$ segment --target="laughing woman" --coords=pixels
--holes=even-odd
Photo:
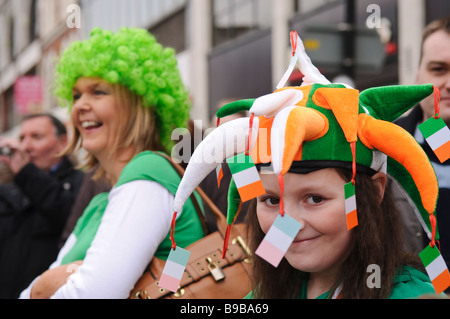
[[[26,290],[22,292],[21,298],[126,298],[154,255],[165,260],[171,248],[169,233],[173,212],[173,199],[180,179],[169,163],[158,152],[169,153],[172,145],[171,132],[175,127],[186,127],[190,106],[187,92],[182,84],[173,50],[163,48],[146,30],[125,27],[116,33],[96,28],[92,31],[90,39],[72,44],[64,53],[57,68],[56,94],[61,103],[70,107],[75,136],[67,152],[71,152],[81,145],[87,152],[86,167],[90,168],[101,165],[95,178],[107,177],[114,186],[110,193],[100,194],[92,200],[50,269],[34,280]],[[202,237],[203,230],[193,204],[189,200],[177,220],[177,245],[186,246]]]

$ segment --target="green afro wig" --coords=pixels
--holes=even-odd
[[[162,144],[169,150],[173,143],[170,137],[173,129],[179,127],[185,127],[189,116],[190,104],[189,95],[182,82],[177,66],[175,51],[171,48],[163,48],[149,32],[143,29],[124,27],[116,33],[98,28],[92,29],[90,38],[84,41],[72,43],[64,52],[57,66],[55,79],[55,94],[61,106],[71,108],[73,102],[72,89],[79,77],[99,77],[113,84],[119,84],[125,86],[132,92],[142,97],[143,107],[153,107],[157,116],[157,123]]]

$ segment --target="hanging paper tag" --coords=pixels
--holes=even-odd
[[[419,255],[425,267],[429,277],[432,283],[437,294],[440,294],[450,286],[450,274],[447,268],[446,264],[439,251],[437,246],[432,247],[428,245]]]
[[[265,191],[259,175],[251,156],[246,156],[244,152],[234,157],[227,159],[227,162],[231,172],[242,201],[243,202],[247,201],[261,195],[265,194]]]
[[[277,268],[279,264],[292,243],[292,242],[300,230],[302,225],[294,219],[286,214],[284,216],[278,215],[276,219],[259,246],[255,252],[259,256],[271,264]]]
[[[218,186],[219,189],[220,187],[221,181],[223,177],[223,173],[222,164],[219,164],[216,168],[216,174]]]
[[[341,296],[342,286],[343,288],[342,283],[334,292],[331,298],[332,299],[341,299]]]
[[[446,125],[442,118],[431,117],[431,118],[419,125],[419,129],[423,135],[427,142],[434,152],[438,158],[441,164],[450,158],[450,130]]]
[[[345,184],[344,188],[345,190],[345,209],[346,213],[347,229],[349,230],[357,226],[358,225],[357,210],[356,204],[355,187],[352,182]]]
[[[191,253],[184,249],[177,246],[175,250],[173,249],[171,250],[163,270],[163,272],[159,281],[158,286],[165,289],[175,292],[178,290],[178,287],[183,275]]]

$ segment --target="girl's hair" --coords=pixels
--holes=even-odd
[[[128,161],[137,154],[145,150],[160,151],[166,151],[161,142],[154,108],[142,107],[142,98],[129,90],[127,87],[119,84],[112,85],[114,94],[119,106],[117,110],[119,117],[121,120],[116,134],[113,148],[109,153],[112,155],[121,149],[132,146],[134,151],[131,156],[132,157],[124,160]],[[92,155],[87,152],[83,166],[89,170],[98,167],[97,171],[93,178],[97,180],[100,178],[106,178],[105,173],[101,166],[97,165],[99,161]],[[82,145],[81,136],[78,130],[74,127],[74,135],[68,147],[65,151],[66,154],[70,154],[77,150]]]
[[[373,195],[378,193],[376,188],[369,175],[363,174],[356,174],[356,196],[358,211],[358,226],[353,229],[353,244],[352,251],[344,263],[340,271],[338,280],[333,285],[330,294],[342,283],[341,298],[388,298],[391,292],[394,277],[403,265],[408,265],[424,270],[417,256],[405,252],[403,248],[403,239],[401,223],[399,213],[394,204],[389,184],[386,185],[386,190],[380,205],[380,198]],[[253,278],[252,282],[253,294],[255,298],[278,298],[287,299],[300,297],[302,282],[307,274],[294,268],[284,258],[277,269],[257,256],[253,255]],[[249,245],[254,252],[265,235],[260,228],[256,212],[256,200],[252,201],[246,218],[249,225]],[[381,288],[368,288],[367,279],[371,273],[367,271],[367,267],[372,264],[380,265],[381,274]],[[344,169],[336,169],[345,180],[351,180],[351,172]]]

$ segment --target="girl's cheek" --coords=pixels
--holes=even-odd
[[[277,213],[270,212],[266,212],[262,209],[257,206],[257,217],[261,228],[264,233],[267,233],[270,228],[275,220],[277,216]]]

